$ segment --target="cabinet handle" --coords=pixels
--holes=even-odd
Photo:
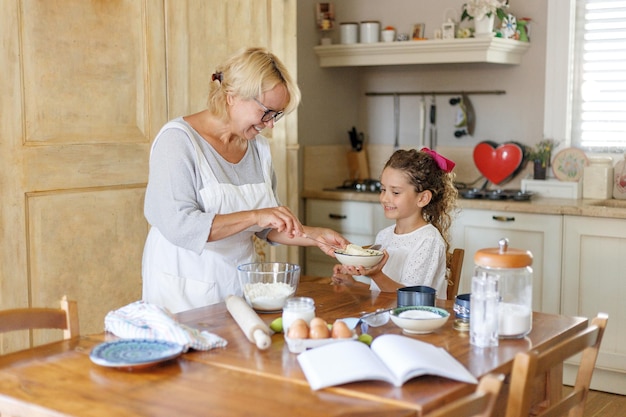
[[[330,219],[341,219],[339,220],[345,219],[348,217],[345,215],[336,214],[330,213],[329,216]]]
[[[510,222],[515,221],[515,217],[499,216],[495,216],[496,215],[492,216],[492,218],[493,220],[503,222]]]

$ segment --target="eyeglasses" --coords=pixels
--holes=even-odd
[[[258,100],[255,98],[252,99],[264,110],[264,114],[262,115],[261,120],[263,123],[268,122],[273,119],[274,122],[277,122],[284,115],[284,111],[278,111],[269,109]]]

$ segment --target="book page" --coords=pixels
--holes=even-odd
[[[343,384],[350,382],[370,380],[379,380],[394,383],[393,378],[387,368],[368,346],[358,340],[333,343],[308,350],[299,354],[297,359],[312,389],[315,390],[326,387]]]
[[[469,383],[478,383],[477,379],[457,360],[442,348],[401,335],[390,334],[380,336],[374,339],[371,348],[383,361],[397,380],[403,383],[417,376],[424,375],[435,375]]]

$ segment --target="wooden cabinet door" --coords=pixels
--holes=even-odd
[[[626,304],[623,299],[626,292],[626,219],[595,218],[575,216],[564,216],[563,261],[563,275],[562,314],[573,316],[582,316],[592,318],[602,311],[610,316],[594,372],[592,388],[605,391],[626,395],[626,311]],[[572,367],[566,366],[564,373],[567,383],[573,383]]]
[[[510,247],[528,250],[533,254],[533,309],[545,312],[554,313],[560,313],[562,215],[535,214],[482,210],[464,209],[454,221],[452,229],[452,246],[463,248],[465,252],[459,293],[469,293],[471,289],[471,279],[474,268],[474,254],[480,249],[498,247],[498,241],[502,238],[508,238]]]
[[[143,216],[143,197],[147,178],[150,141],[166,118],[164,26],[163,6],[158,1],[34,0],[0,0],[2,12],[0,16],[0,61],[2,65],[0,108],[0,190],[2,201],[0,212],[0,308],[56,305],[63,295],[78,301],[81,333],[102,332],[106,312],[141,298],[141,257],[147,226]],[[3,341],[2,350],[11,350],[29,343],[27,335]]]

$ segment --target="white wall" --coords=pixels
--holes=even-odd
[[[490,140],[497,142],[516,141],[532,145],[542,139],[543,126],[547,3],[543,0],[512,0],[510,10],[515,16],[532,18],[531,31],[531,47],[524,56],[522,64],[514,66],[491,64],[435,65],[339,68],[320,68],[312,48],[319,43],[320,35],[315,26],[314,12],[316,0],[299,0],[298,7],[298,80],[303,93],[303,103],[299,110],[299,144],[304,145],[348,144],[347,131],[354,125],[364,133],[369,143],[387,145],[393,144],[393,97],[366,97],[365,93],[371,91],[505,90],[507,94],[496,96],[470,96],[476,115],[476,130],[474,136],[458,139],[453,136],[456,108],[448,104],[449,96],[437,96],[438,145],[473,148],[479,141]],[[426,37],[432,37],[435,28],[439,28],[446,16],[460,15],[463,0],[335,0],[336,28],[331,34],[335,43],[339,42],[338,24],[343,21],[379,20],[382,26],[393,25],[401,32],[410,33],[414,23],[426,23]],[[401,97],[400,102],[400,146],[417,146],[418,124],[417,111],[418,97]]]

